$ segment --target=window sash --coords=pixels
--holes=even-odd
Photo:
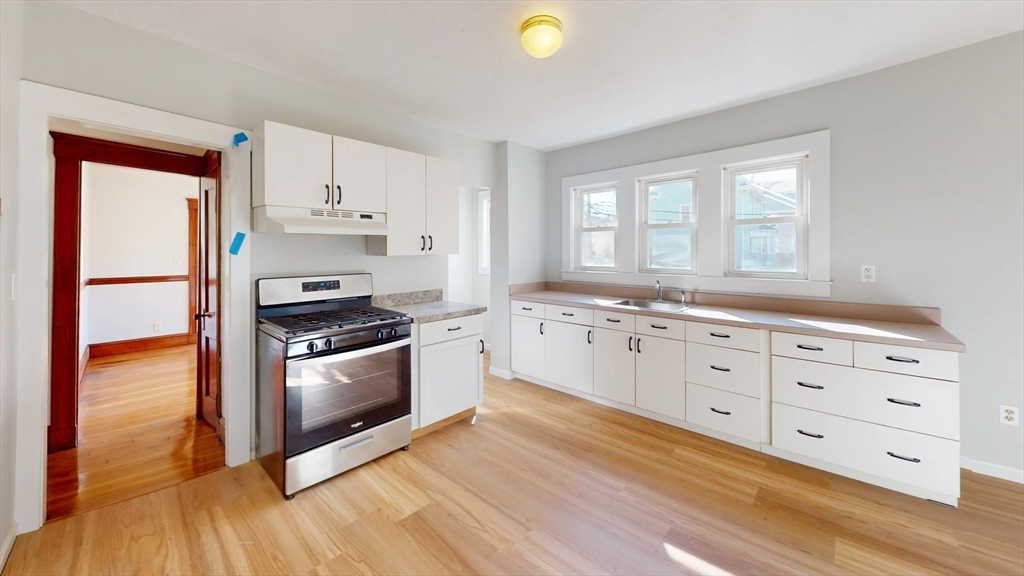
[[[583,224],[584,201],[587,195],[612,191],[617,194],[617,190],[614,183],[591,186],[584,189],[576,189],[574,195],[574,226],[575,230],[574,239],[575,244],[574,251],[574,269],[582,271],[604,271],[617,270],[619,254],[618,249],[618,224],[613,226],[587,226]],[[613,263],[608,266],[588,266],[583,264],[583,233],[588,232],[601,232],[608,231],[613,232],[614,240],[614,254]],[[616,200],[616,221],[618,221],[618,204]]]
[[[638,228],[639,237],[638,248],[639,272],[654,274],[696,274],[697,238],[697,201],[698,197],[697,182],[697,172],[638,180],[638,211],[640,224]],[[684,181],[691,181],[692,193],[691,214],[689,222],[651,224],[650,219],[650,187]],[[690,258],[691,266],[687,268],[674,268],[652,267],[649,243],[650,230],[687,229],[691,230],[690,241]]]

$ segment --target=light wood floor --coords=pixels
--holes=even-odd
[[[198,573],[361,574],[529,573],[632,574],[893,574],[914,573],[1021,574],[1024,570],[1024,486],[964,472],[961,509],[951,509],[790,463],[613,410],[520,381],[507,382],[490,378],[475,427],[465,420],[414,441],[409,452],[396,452],[298,494],[292,502],[284,501],[257,463],[221,470],[171,488],[44,526],[41,530],[18,538],[4,574]]]
[[[177,484],[223,466],[224,452],[213,427],[195,418],[196,394],[196,350],[194,346],[181,347],[98,358],[89,361],[80,390],[79,447],[50,455],[48,459],[47,516],[49,520],[105,506]]]

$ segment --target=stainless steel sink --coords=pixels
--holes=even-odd
[[[680,302],[675,302],[651,300],[623,300],[612,303],[615,305],[629,306],[669,312],[680,312],[696,306]]]

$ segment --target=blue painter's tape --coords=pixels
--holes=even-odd
[[[229,253],[232,255],[238,255],[239,253],[246,235],[240,232],[236,232],[229,249]]]
[[[232,147],[237,147],[242,143],[248,141],[248,137],[242,132],[241,132],[234,135],[232,143]]]

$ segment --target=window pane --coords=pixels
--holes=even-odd
[[[648,186],[648,208],[649,212],[648,221],[651,224],[678,223],[691,222],[693,214],[693,180],[685,180],[684,181],[668,182]]]
[[[796,166],[785,167],[735,175],[735,211],[737,219],[758,218],[769,216],[787,216],[796,215],[798,170]]]
[[[615,263],[615,231],[608,231],[582,232],[581,263],[583,267],[613,267]]]
[[[616,190],[608,190],[606,191],[586,193],[582,195],[582,211],[583,219],[582,223],[583,227],[613,226],[617,226],[616,199]]]
[[[677,228],[675,229],[661,229],[649,230],[648,237],[648,267],[654,269],[691,269],[691,228]]]
[[[797,241],[796,224],[792,223],[765,225],[739,225],[735,227],[735,267],[737,271],[758,272],[796,272],[796,245]]]

